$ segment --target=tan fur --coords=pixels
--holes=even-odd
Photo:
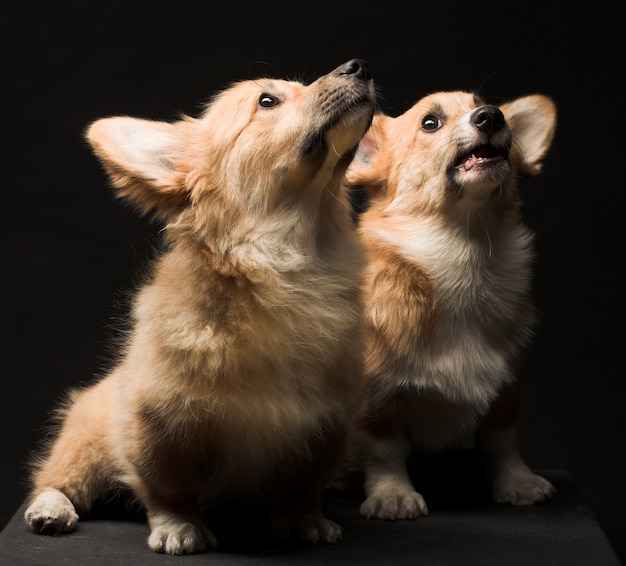
[[[361,380],[360,283],[364,254],[351,222],[349,203],[340,182],[361,138],[371,121],[375,100],[374,86],[363,61],[352,60],[307,86],[293,81],[262,79],[239,82],[215,97],[202,116],[168,123],[120,117],[98,120],[88,128],[87,137],[110,176],[119,196],[164,222],[166,247],[133,302],[132,328],[116,366],[103,379],[72,395],[61,415],[59,435],[34,468],[31,500],[24,519],[34,531],[55,534],[70,531],[111,488],[130,487],[147,511],[151,532],[148,543],[154,551],[175,554],[198,552],[217,546],[214,535],[202,522],[201,511],[223,497],[259,497],[268,502],[275,536],[295,536],[311,542],[335,542],[343,536],[340,527],[322,515],[320,494],[342,459]]]
[[[519,407],[518,369],[535,320],[530,294],[532,234],[523,224],[517,183],[519,177],[538,174],[553,137],[556,117],[554,104],[546,96],[532,95],[508,102],[499,108],[487,106],[470,92],[439,92],[425,97],[398,118],[377,114],[347,174],[349,183],[366,187],[370,204],[360,218],[360,232],[369,252],[364,288],[367,341],[365,358],[366,399],[360,411],[359,426],[366,496],[360,511],[365,516],[391,520],[428,514],[427,504],[412,483],[407,470],[409,455],[455,448],[474,440],[485,456],[495,500],[515,504],[529,504],[549,498],[555,490],[550,483],[532,472],[520,457],[515,438],[515,423]],[[489,156],[476,146],[489,142],[505,153],[501,157]]]

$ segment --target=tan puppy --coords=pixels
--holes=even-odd
[[[442,92],[427,96],[398,118],[377,114],[347,175],[350,183],[366,187],[371,203],[360,219],[360,231],[370,251],[365,284],[367,340],[366,357],[366,401],[360,413],[366,496],[360,511],[365,518],[408,519],[429,513],[425,501],[412,484],[407,468],[408,456],[459,447],[470,438],[486,458],[494,500],[519,505],[531,504],[549,498],[555,490],[548,481],[532,472],[518,454],[515,425],[520,396],[517,376],[523,351],[528,342],[535,317],[529,295],[533,255],[531,231],[522,224],[518,178],[537,174],[552,141],[556,119],[555,106],[546,96],[528,96],[497,107],[485,104],[471,92]]]
[[[34,468],[32,496],[24,518],[34,532],[56,534],[72,531],[95,502],[109,496],[112,489],[129,487],[145,508],[151,531],[148,541],[151,550],[171,554],[196,553],[217,546],[214,534],[202,523],[201,510],[224,497],[248,495],[268,501],[275,536],[333,543],[342,538],[342,528],[322,515],[320,493],[341,462],[361,380],[360,287],[364,255],[352,223],[341,181],[361,137],[371,122],[375,101],[375,88],[364,61],[353,59],[307,86],[297,82],[262,79],[241,82],[217,95],[200,118],[185,117],[174,124],[122,117],[97,120],[86,134],[119,194],[145,213],[151,212],[164,221],[167,246],[133,302],[132,326],[117,364],[102,380],[72,395],[60,415],[59,435]]]

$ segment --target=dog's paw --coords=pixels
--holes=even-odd
[[[200,529],[194,524],[173,519],[153,519],[150,521],[151,527],[151,532],[148,539],[148,545],[154,552],[173,555],[179,555],[201,553],[211,549],[217,548],[217,541],[212,532],[208,528]]]
[[[493,497],[496,502],[501,503],[507,503],[518,506],[530,505],[551,499],[556,492],[556,489],[550,481],[538,475],[531,472],[521,473],[520,472],[499,477],[494,481],[493,490]]]
[[[384,492],[371,495],[360,505],[360,514],[367,519],[376,518],[386,520],[413,519],[419,516],[428,516],[428,508],[422,495],[415,491],[411,491],[391,489]]]
[[[315,544],[320,543],[333,544],[343,540],[343,530],[341,526],[324,517],[309,515],[299,515],[291,518],[291,527],[296,537],[301,540]]]
[[[79,518],[72,503],[64,494],[57,490],[51,489],[42,492],[37,496],[25,511],[24,518],[26,522],[35,533],[55,535],[70,532],[76,529]]]

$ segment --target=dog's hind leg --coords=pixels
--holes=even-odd
[[[59,534],[72,531],[76,528],[79,518],[88,515],[94,502],[112,487],[113,468],[107,436],[109,430],[108,417],[111,384],[106,379],[90,388],[74,393],[61,413],[60,429],[46,456],[35,464],[32,476],[32,488],[28,506],[23,517],[33,531],[42,534]]]
[[[497,503],[509,503],[513,505],[531,505],[551,498],[556,490],[551,482],[532,471],[521,457],[517,442],[516,420],[519,410],[521,393],[519,384],[515,382],[505,387],[491,409],[485,421],[480,427],[477,437],[477,446],[484,458],[490,476],[492,495]]]

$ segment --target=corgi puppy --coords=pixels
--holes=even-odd
[[[364,286],[366,339],[365,362],[365,399],[357,417],[365,496],[359,512],[366,518],[407,519],[429,514],[425,500],[413,485],[406,466],[410,457],[462,447],[470,439],[485,460],[494,499],[499,502],[522,506],[549,499],[555,491],[552,484],[529,469],[520,455],[516,441],[516,422],[520,401],[519,369],[536,318],[530,296],[533,233],[523,224],[518,179],[538,174],[553,138],[556,121],[555,104],[542,94],[523,97],[497,107],[487,104],[471,92],[438,92],[425,97],[398,118],[377,113],[347,174],[348,183],[366,190],[369,205],[359,218],[359,230],[369,254]]]
[[[342,538],[342,528],[322,514],[321,493],[342,463],[362,379],[361,288],[364,251],[353,224],[342,180],[360,139],[371,123],[375,105],[375,86],[364,60],[352,59],[311,84],[263,78],[236,83],[215,96],[200,117],[185,116],[171,123],[124,117],[101,118],[89,126],[86,136],[120,198],[164,223],[165,247],[133,301],[130,329],[112,371],[86,388],[73,392],[60,411],[57,436],[34,463],[30,498],[24,519],[34,532],[54,535],[73,531],[94,505],[116,490],[129,490],[145,509],[150,528],[148,544],[152,551],[175,555],[201,552],[217,547],[216,537],[203,521],[202,512],[221,499],[248,497],[266,503],[273,536],[333,544]]]

